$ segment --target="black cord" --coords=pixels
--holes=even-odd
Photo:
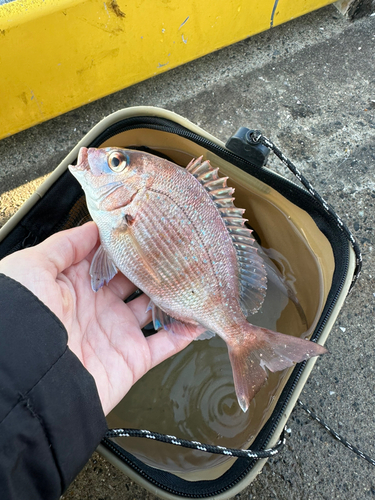
[[[289,169],[308,191],[336,221],[338,226],[344,233],[350,242],[356,255],[356,266],[349,292],[351,291],[360,274],[362,266],[362,257],[360,248],[355,238],[347,226],[336,213],[333,209],[313,187],[311,183],[306,179],[302,173],[281,151],[274,143],[258,131],[252,131],[251,138],[254,143],[260,143],[272,150],[284,165]]]
[[[255,459],[267,458],[275,456],[285,442],[284,431],[283,431],[277,444],[272,448],[264,450],[238,449],[228,448],[221,446],[216,446],[203,443],[196,441],[192,441],[180,439],[175,436],[157,433],[146,430],[134,429],[110,429],[105,436],[106,438],[133,437],[146,438],[174,445],[197,450],[209,453],[218,454],[240,458]]]
[[[373,459],[353,445],[348,441],[331,428],[324,420],[319,417],[302,402],[303,401],[298,400],[297,403],[311,418],[315,420],[329,432],[333,437],[350,450],[365,460],[370,464],[375,466],[375,460]]]

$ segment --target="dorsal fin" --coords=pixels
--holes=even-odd
[[[203,156],[192,160],[186,168],[202,185],[206,190],[217,207],[232,239],[236,251],[239,270],[240,292],[241,306],[245,315],[253,314],[261,307],[266,293],[267,285],[267,278],[266,271],[262,257],[258,253],[252,237],[252,231],[243,225],[247,221],[242,216],[246,210],[235,207],[233,198],[234,188],[227,187],[227,177],[219,177],[218,172],[219,168],[213,168],[208,160],[203,160]]]

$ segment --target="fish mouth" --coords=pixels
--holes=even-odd
[[[90,169],[88,159],[88,149],[85,147],[81,147],[78,154],[77,163],[74,168],[77,170],[83,171],[88,170]]]

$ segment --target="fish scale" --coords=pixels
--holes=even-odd
[[[176,319],[182,319],[176,312],[174,305],[176,301],[184,303],[184,310],[190,308],[185,304],[184,299],[189,298],[189,306],[192,306],[191,293],[192,289],[198,290],[202,288],[203,275],[209,283],[217,281],[217,276],[221,276],[219,283],[226,283],[226,287],[221,285],[215,293],[219,300],[234,292],[225,276],[237,271],[225,253],[220,242],[223,238],[220,232],[222,222],[217,216],[215,209],[211,206],[205,209],[205,216],[217,217],[217,226],[216,231],[202,239],[201,231],[206,232],[201,225],[205,224],[199,209],[201,203],[201,186],[197,183],[191,187],[189,197],[193,199],[192,204],[186,204],[184,199],[180,197],[177,202],[170,203],[169,186],[167,182],[163,192],[160,187],[156,193],[151,189],[139,218],[129,229],[130,236],[122,247],[125,255],[127,246],[134,247],[132,240],[136,239],[143,250],[143,258],[148,262],[150,267],[157,270],[161,281],[150,288],[148,273],[133,272],[130,278],[142,289],[148,286],[149,294],[151,298],[160,293],[160,287],[167,288],[172,275],[176,273],[176,268],[182,270],[182,274],[178,273],[179,294],[164,293],[161,305],[169,313],[173,307]],[[202,301],[199,313],[194,309],[194,321],[202,322],[205,311]],[[180,223],[176,228],[169,223],[176,218]],[[235,254],[232,250],[232,258],[236,265]],[[194,298],[193,305],[200,299]],[[176,245],[176,240],[182,242]]]
[[[191,338],[207,338],[215,334],[220,335],[227,344],[238,402],[243,411],[247,411],[249,404],[267,379],[267,370],[274,371],[282,370],[296,363],[326,352],[324,348],[309,341],[261,328],[249,323],[246,316],[259,310],[266,294],[267,280],[263,259],[258,253],[250,230],[245,227],[244,210],[234,206],[233,188],[227,186],[227,177],[219,177],[219,171],[202,158],[193,159],[185,169],[166,160],[143,152],[115,148],[93,149],[81,148],[76,166],[68,167],[85,191],[88,209],[99,229],[101,244],[93,258],[90,269],[92,287],[95,292],[110,281],[118,269],[149,296],[155,329],[163,327],[173,335],[187,335]]]

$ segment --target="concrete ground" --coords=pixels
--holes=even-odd
[[[350,24],[331,6],[320,10],[105,98],[0,142],[0,224],[4,223],[40,181],[40,177],[50,172],[86,132],[103,117],[120,108],[135,105],[155,105],[178,112],[224,141],[241,125],[260,129],[297,163],[315,187],[335,208],[357,237],[363,252],[363,270],[360,280],[346,302],[326,344],[331,354],[319,360],[300,398],[350,441],[375,458],[374,429],[375,340],[374,317],[375,308],[374,257],[375,192],[375,73],[374,64],[375,42],[375,16],[367,17]],[[271,500],[370,499],[375,497],[375,469],[340,444],[300,409],[296,407],[288,423],[291,431],[282,453],[267,462],[261,475],[236,498]],[[95,453],[63,498],[67,500],[99,500],[154,499],[155,497],[134,483]],[[279,172],[284,170],[275,163],[271,163]]]

